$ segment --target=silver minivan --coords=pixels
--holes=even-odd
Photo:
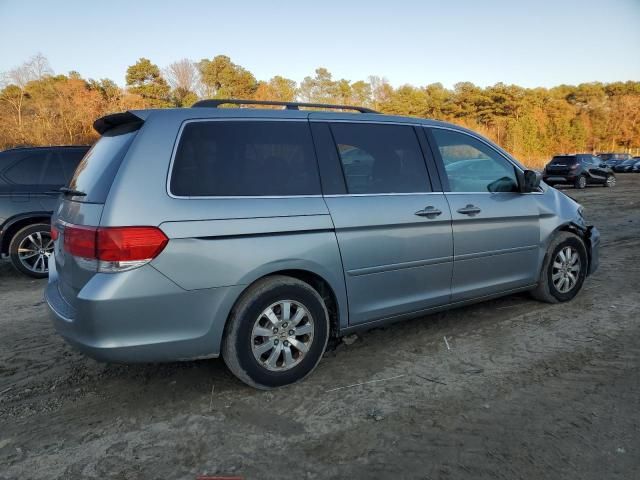
[[[217,108],[225,103],[245,105],[265,102],[205,99],[188,109],[145,110],[111,114],[94,122],[101,138],[82,160],[52,219],[52,234],[55,244],[45,296],[57,331],[71,344],[96,359],[111,362],[154,362],[223,357],[230,370],[245,383],[263,389],[290,384],[308,375],[320,360],[330,337],[521,291],[531,291],[536,298],[549,302],[571,301],[598,264],[599,233],[585,222],[581,206],[564,194],[540,182],[540,174],[524,168],[504,150],[469,130],[442,122],[384,115],[359,107],[266,102],[284,109]]]

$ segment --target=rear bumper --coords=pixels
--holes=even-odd
[[[600,234],[596,227],[590,225],[587,229],[587,235],[589,252],[589,267],[587,272],[587,276],[593,274],[597,269],[599,265]]]
[[[570,174],[565,175],[555,174],[547,174],[543,175],[543,182],[551,185],[555,184],[574,183],[577,177],[576,175]]]
[[[72,305],[60,294],[58,274],[52,257],[49,279],[45,292],[45,299],[50,311],[50,317],[56,330],[70,345],[96,360],[117,363],[162,362],[218,357],[225,321],[233,304],[242,287],[226,287],[189,291],[180,288],[149,265],[127,272],[115,274],[96,274],[80,292]]]

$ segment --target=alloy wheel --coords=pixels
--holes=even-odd
[[[54,248],[54,244],[49,232],[41,231],[37,231],[23,238],[18,247],[18,257],[21,264],[28,270],[34,273],[41,274],[48,272],[48,264],[49,258]]]
[[[552,265],[552,281],[555,288],[561,293],[566,293],[572,290],[576,286],[580,274],[581,264],[579,253],[576,249],[570,246],[564,246],[557,254]]]
[[[252,330],[251,345],[254,357],[260,365],[271,371],[286,371],[298,365],[303,359],[311,347],[314,333],[314,320],[309,311],[303,304],[292,300],[283,300],[275,303],[266,308],[256,319]]]

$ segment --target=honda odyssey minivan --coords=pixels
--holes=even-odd
[[[112,362],[153,362],[222,357],[232,372],[249,385],[265,389],[289,384],[307,376],[320,360],[330,337],[521,291],[547,302],[568,302],[579,292],[586,277],[598,267],[599,233],[585,221],[581,206],[564,194],[540,182],[540,175],[523,167],[503,149],[471,131],[443,122],[378,114],[366,108],[293,103],[206,99],[187,109],[143,110],[107,115],[94,123],[102,137],[82,160],[54,214],[51,233],[55,244],[45,296],[57,330],[70,344],[96,359]],[[258,104],[283,105],[284,109],[216,108],[223,104]]]

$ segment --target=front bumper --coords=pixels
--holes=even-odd
[[[162,362],[218,357],[226,319],[241,287],[225,287],[188,291],[179,287],[149,265],[131,271],[114,274],[97,274],[85,285],[71,305],[60,292],[60,279],[55,267],[53,256],[49,262],[49,280],[44,296],[50,311],[50,317],[57,332],[72,346],[96,360],[117,363]]]
[[[587,275],[593,274],[597,269],[599,265],[600,234],[595,226],[588,226],[586,236],[588,243],[589,266],[587,271]]]

